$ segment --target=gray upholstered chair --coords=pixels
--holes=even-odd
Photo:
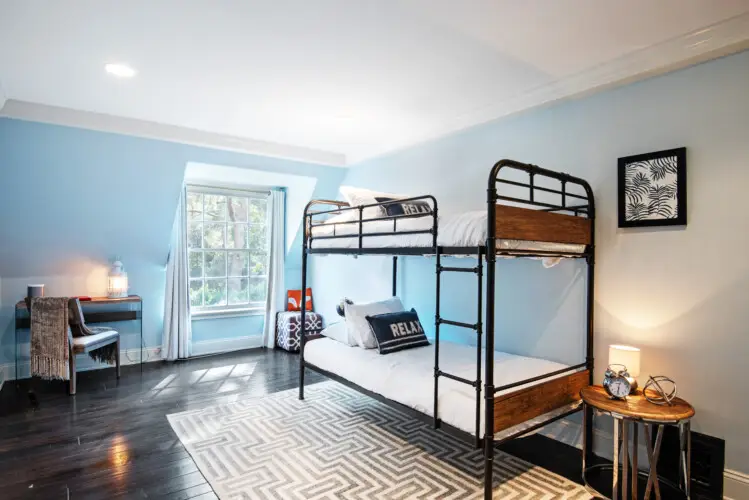
[[[85,323],[79,299],[72,297],[69,301],[69,343],[70,347],[69,364],[70,379],[69,394],[74,395],[76,391],[76,368],[75,355],[84,353],[90,355],[95,359],[111,363],[113,360],[116,367],[116,377],[120,379],[120,335],[116,330],[106,327],[88,327]]]

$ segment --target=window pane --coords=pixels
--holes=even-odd
[[[246,222],[248,214],[248,198],[240,197],[229,197],[228,209],[229,221],[240,222]]]
[[[248,228],[246,224],[228,224],[227,241],[227,248],[243,249],[247,248]]]
[[[226,305],[227,301],[226,292],[226,279],[205,279],[205,306],[211,306]]]
[[[188,220],[201,220],[203,211],[203,195],[199,193],[190,193],[190,191],[187,195],[187,216]]]
[[[227,266],[228,276],[249,276],[249,265],[250,257],[248,251],[230,251],[228,254],[228,262]]]
[[[199,307],[203,305],[203,280],[197,279],[199,280],[190,280],[190,300],[191,306],[195,307]]]
[[[249,278],[249,284],[250,302],[264,302],[266,297],[267,287],[267,278]]]
[[[205,251],[205,263],[204,268],[206,277],[226,277],[226,252],[222,251]]]
[[[203,244],[204,248],[225,248],[225,231],[226,225],[223,223],[204,223],[204,242]]]
[[[263,199],[251,199],[249,202],[249,222],[256,224],[266,224],[266,215],[267,201]]]
[[[204,211],[205,209],[204,218],[205,220],[224,221],[226,220],[226,197],[221,195],[212,195],[206,194],[204,197]]]
[[[249,304],[249,278],[228,278],[228,304],[230,305]]]
[[[188,248],[202,248],[202,223],[198,222],[188,222]]]
[[[189,251],[189,278],[198,278],[203,276],[203,252],[199,251]]]
[[[266,226],[262,225],[249,225],[249,248],[252,254],[266,252],[267,238],[267,233]]]
[[[264,252],[259,254],[252,254],[250,260],[250,275],[267,275],[267,270],[268,256]]]

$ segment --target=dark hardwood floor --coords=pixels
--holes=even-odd
[[[172,429],[164,415],[298,387],[298,356],[281,351],[251,350],[175,363],[151,363],[144,365],[142,373],[139,366],[126,366],[118,383],[112,369],[82,372],[78,376],[78,394],[73,397],[67,395],[65,383],[34,381],[35,406],[28,397],[29,381],[22,381],[18,391],[14,382],[7,382],[0,393],[0,498],[6,500],[19,498],[58,499],[160,498],[173,500],[217,498]],[[503,446],[506,451],[579,482],[580,451],[540,436],[533,436]],[[320,382],[324,377],[308,371],[308,383]],[[251,363],[257,364],[250,376]]]

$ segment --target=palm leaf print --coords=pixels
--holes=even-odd
[[[643,203],[631,202],[626,205],[625,216],[627,220],[633,221],[645,219],[649,214],[649,206]]]
[[[642,171],[637,171],[627,180],[625,176],[625,195],[629,203],[638,203],[642,202],[643,198],[649,195],[650,185],[650,180]],[[629,174],[629,170],[625,173]]]
[[[669,201],[675,198],[676,194],[676,189],[675,185],[661,185],[655,184],[650,188],[649,197],[648,211],[650,215],[657,215],[664,218],[671,218],[675,216],[672,211]]]
[[[666,175],[670,173],[675,175],[677,172],[677,158],[674,156],[671,157],[659,158],[648,161],[651,178],[657,181],[665,179]]]

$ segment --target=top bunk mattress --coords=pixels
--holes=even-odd
[[[398,231],[427,230],[433,226],[433,218],[429,216],[422,217],[366,222],[362,222],[362,234],[388,232],[396,231],[393,235],[364,237],[362,241],[362,248],[375,248],[432,247],[434,242],[430,233],[416,234],[397,234]],[[485,244],[487,233],[487,214],[485,210],[453,214],[439,215],[437,245],[444,247],[477,247]],[[315,249],[337,248],[342,249],[354,249],[359,247],[359,224],[357,220],[349,223],[321,225],[312,227],[312,240],[310,248]],[[509,239],[497,239],[496,250],[515,250],[548,252],[566,256],[575,256],[585,252],[586,245]],[[349,238],[314,239],[321,236],[330,236],[335,235],[352,235]]]
[[[364,349],[347,345],[328,338],[321,338],[305,343],[305,361],[319,368],[339,376],[365,389],[376,393],[433,417],[434,359],[434,346],[413,348],[381,356],[377,349]],[[440,419],[444,422],[469,433],[475,432],[476,402],[476,391],[473,387],[441,376],[439,384],[438,410]],[[494,385],[498,387],[568,367],[557,362],[496,351],[494,355]],[[448,373],[471,380],[476,379],[476,347],[440,341],[440,369]],[[534,385],[530,383],[496,394],[500,395]],[[482,415],[480,428],[483,435],[483,394],[481,398]],[[562,374],[536,383],[541,383],[566,375]]]

